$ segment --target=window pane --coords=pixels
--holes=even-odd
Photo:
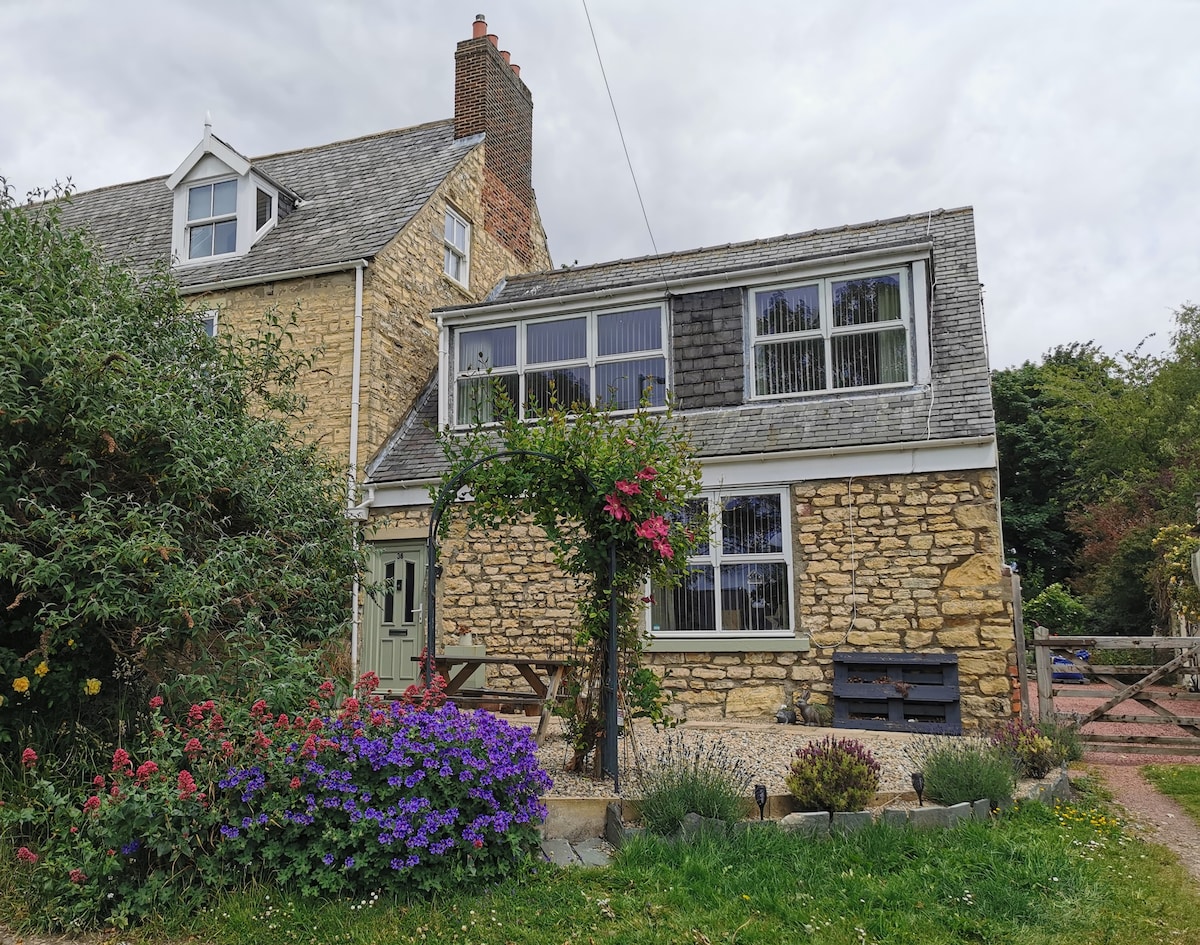
[[[519,384],[517,376],[513,374],[504,375],[487,375],[460,379],[457,384],[456,393],[456,423],[463,424],[486,423],[497,419],[495,406],[498,387],[512,404],[517,403],[519,395]]]
[[[529,324],[526,328],[526,361],[532,364],[584,359],[587,355],[587,324],[584,318],[571,319]]]
[[[786,565],[782,563],[747,563],[721,566],[722,630],[759,632],[790,629],[789,591]]]
[[[189,228],[189,258],[198,258],[211,256],[213,252],[212,245],[212,225],[201,225]]]
[[[833,324],[835,328],[897,320],[901,319],[900,288],[899,275],[885,275],[833,282]]]
[[[514,326],[497,328],[483,329],[459,332],[457,336],[458,350],[458,368],[459,372],[470,371],[484,371],[494,368],[516,366],[516,330]]]
[[[467,247],[467,229],[465,223],[448,210],[445,218],[444,239],[465,255]]]
[[[236,211],[237,180],[229,180],[212,185],[212,216],[234,215]]]
[[[444,273],[457,281],[462,281],[463,259],[457,254],[453,248],[446,246],[444,249]]]
[[[775,494],[738,496],[727,498],[723,504],[721,516],[722,540],[722,553],[728,555],[749,555],[783,551],[783,524],[781,495]]]
[[[664,406],[666,401],[666,375],[665,358],[648,358],[632,361],[600,363],[596,367],[597,398],[601,404],[610,404],[616,409],[633,409],[639,406],[642,396],[646,393],[649,405],[656,407]]]
[[[598,341],[598,352],[600,356],[638,351],[657,350],[662,348],[662,321],[660,308],[651,308],[632,311],[599,315],[597,319]]]
[[[755,349],[755,391],[759,396],[820,390],[826,387],[825,343],[821,337],[796,341],[758,345]]]
[[[833,385],[837,388],[863,387],[889,383],[902,383],[908,380],[908,357],[904,330],[837,335],[832,340]]]
[[[807,285],[755,293],[757,315],[756,330],[759,335],[764,335],[816,330],[820,329],[820,294],[818,285]]]
[[[270,193],[258,188],[256,198],[256,229],[262,229],[267,223],[271,221],[272,215],[273,199]]]
[[[189,221],[194,220],[205,219],[212,216],[211,210],[212,188],[210,184],[190,188],[188,194],[188,204],[187,217]]]
[[[237,227],[236,220],[222,221],[214,225],[213,248],[213,254],[216,255],[235,252],[236,246],[236,235]]]
[[[653,592],[654,602],[651,609],[652,629],[656,632],[674,632],[678,631],[713,632],[716,628],[714,568],[710,565],[688,566],[681,585],[670,589],[655,588]]]
[[[563,407],[572,407],[576,405],[590,405],[590,371],[585,365],[577,368],[564,367],[541,371],[528,371],[525,376],[526,384],[525,402],[532,405],[538,413],[543,413],[550,409],[553,403]]]

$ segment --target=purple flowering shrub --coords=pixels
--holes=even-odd
[[[232,769],[219,785],[231,795],[228,821],[222,825],[222,853],[242,868],[311,894],[357,894],[402,882],[408,887],[433,891],[468,877],[477,882],[491,880],[510,872],[538,842],[537,826],[547,814],[541,798],[551,779],[537,766],[534,744],[528,729],[516,728],[486,712],[461,712],[452,705],[409,713],[394,703],[387,719],[364,728],[361,718],[338,718],[329,723],[316,753],[306,753],[293,741],[275,768],[253,765]]]
[[[851,739],[836,739],[831,735],[796,750],[785,784],[802,810],[855,811],[865,809],[873,800],[880,784],[880,765],[869,750],[858,741]]]
[[[1021,718],[1014,718],[996,728],[989,737],[990,743],[1008,754],[1018,766],[1023,777],[1042,778],[1053,768],[1064,760],[1064,755],[1054,741],[1035,725],[1026,723]]]
[[[82,772],[64,780],[31,746],[22,754],[22,794],[0,806],[0,841],[14,853],[13,873],[27,897],[30,918],[48,928],[61,929],[133,924],[158,912],[164,903],[205,903],[215,891],[254,881],[274,882],[304,894],[351,895],[396,885],[432,891],[468,879],[483,883],[512,871],[537,844],[537,826],[547,813],[540,799],[551,780],[538,766],[531,734],[483,712],[465,713],[444,702],[440,687],[408,694],[409,702],[388,702],[369,696],[378,681],[365,676],[352,696],[337,700],[332,683],[324,683],[301,714],[272,714],[264,701],[223,711],[213,700],[191,706],[183,719],[164,718],[162,699],[151,700],[150,724],[113,755],[112,765],[80,787]]]

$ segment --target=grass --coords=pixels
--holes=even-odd
[[[1149,765],[1142,768],[1143,773],[1159,792],[1172,798],[1180,804],[1194,821],[1200,824],[1200,765]]]
[[[121,939],[134,945],[194,939],[212,945],[411,945],[437,942],[452,945],[540,945],[564,943],[753,943],[810,942],[819,945],[947,945],[964,942],[1048,945],[1200,941],[1200,896],[1167,852],[1126,836],[1104,808],[1081,803],[1053,809],[1028,803],[994,824],[971,823],[947,832],[920,832],[879,826],[847,838],[814,839],[757,828],[722,839],[709,836],[687,847],[651,837],[627,845],[613,865],[605,870],[558,870],[540,866],[499,888],[419,899],[395,890],[357,901],[319,902],[299,900],[262,887],[217,901],[201,915],[167,914],[153,927],[122,932]]]

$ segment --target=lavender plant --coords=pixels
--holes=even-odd
[[[662,835],[674,834],[688,813],[732,823],[741,819],[752,776],[743,761],[719,742],[707,743],[700,739],[690,742],[679,732],[668,732],[655,758],[640,770],[638,804],[643,821],[650,832]]]
[[[1053,768],[1065,760],[1065,752],[1052,739],[1036,726],[1015,717],[999,727],[990,734],[990,743],[1009,755],[1019,768],[1023,777],[1042,778]]]
[[[870,751],[857,741],[826,736],[797,750],[785,783],[803,810],[854,811],[864,809],[874,798],[880,783],[880,766]]]

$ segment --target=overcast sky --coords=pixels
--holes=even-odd
[[[960,0],[937,2],[842,0],[588,0],[591,19],[658,250],[668,252],[959,206],[974,205],[992,367],[1008,367],[1065,343],[1093,340],[1110,353],[1131,349],[1153,332],[1150,350],[1162,350],[1175,308],[1200,294],[1200,0]],[[653,253],[615,125],[582,0],[205,0],[0,0],[0,172],[18,194],[68,178],[81,190],[171,173],[199,140],[207,110],[218,135],[251,157],[452,116],[454,47],[481,11],[534,94],[534,183],[556,264],[597,262]]]

